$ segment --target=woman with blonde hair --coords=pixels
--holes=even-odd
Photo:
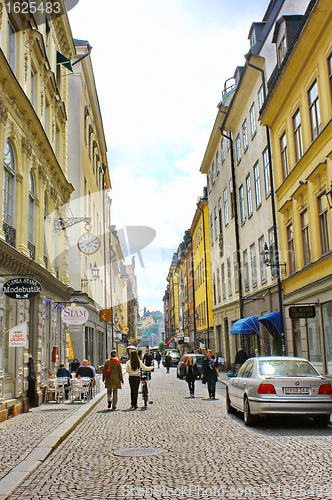
[[[186,375],[184,377],[188,384],[190,395],[190,397],[194,398],[195,382],[195,380],[199,378],[199,371],[195,361],[192,355],[189,355],[187,358],[184,366]]]
[[[143,363],[139,358],[138,354],[136,350],[132,350],[130,354],[130,358],[126,365],[126,371],[129,375],[129,381],[131,392],[131,409],[137,409],[137,405],[138,391],[140,383],[140,370],[151,371],[155,368],[153,366],[147,367]]]

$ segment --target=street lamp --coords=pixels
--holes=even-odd
[[[91,269],[92,275],[92,279],[81,279],[81,288],[85,288],[88,282],[92,281],[96,281],[99,277],[100,273],[100,271],[95,262],[93,268]]]
[[[325,192],[325,196],[326,195],[330,210],[331,208],[332,210],[332,180],[331,182],[330,188],[329,190]]]

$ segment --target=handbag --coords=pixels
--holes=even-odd
[[[215,369],[217,377],[219,377],[219,372],[218,368],[215,367]]]
[[[104,372],[104,376],[105,378],[111,375],[111,366],[109,363],[108,365]]]

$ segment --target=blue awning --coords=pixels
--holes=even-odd
[[[281,326],[280,313],[279,311],[275,312],[274,312],[263,315],[259,320],[272,336],[273,336],[273,327],[275,327],[280,335],[282,334],[281,330]]]
[[[231,334],[250,334],[255,333],[259,335],[260,331],[259,323],[257,314],[255,316],[244,318],[237,321],[232,325],[231,330]]]

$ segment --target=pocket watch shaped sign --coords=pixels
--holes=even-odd
[[[41,286],[39,282],[34,279],[30,278],[15,278],[4,283],[3,288],[3,293],[10,298],[17,299],[29,299],[34,297],[41,292]]]
[[[70,306],[65,308],[64,308],[61,314],[62,320],[67,324],[74,325],[72,324],[80,325],[84,324],[88,321],[89,317],[89,315],[88,310],[83,307],[77,306]]]
[[[100,246],[100,242],[99,238],[95,234],[88,232],[80,236],[80,237],[78,241],[78,247],[81,252],[89,255],[93,254],[98,251],[98,250]]]

